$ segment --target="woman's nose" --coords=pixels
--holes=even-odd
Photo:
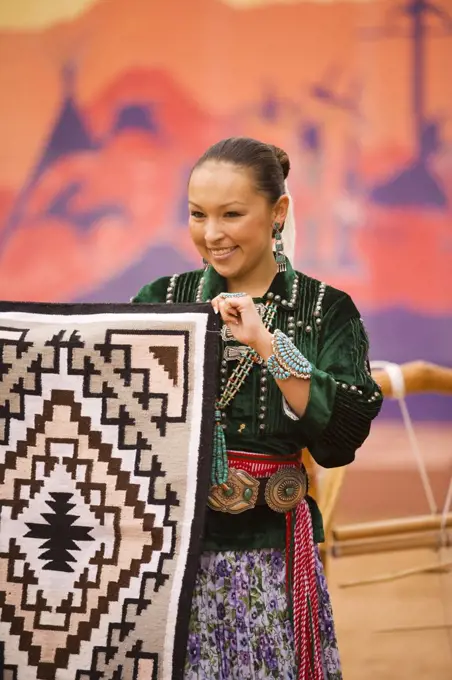
[[[213,218],[209,218],[205,224],[205,240],[207,244],[214,244],[219,241],[222,237],[222,233],[221,226],[218,219]]]

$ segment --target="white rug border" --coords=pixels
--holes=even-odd
[[[69,314],[45,314],[26,312],[0,312],[0,319],[25,323],[68,323],[87,324],[129,321],[134,320],[138,321],[161,322],[170,317],[173,323],[192,323],[195,327],[195,341],[194,354],[193,375],[194,379],[193,390],[194,398],[192,402],[192,424],[187,471],[187,490],[197,488],[199,453],[201,445],[201,431],[205,373],[204,369],[205,349],[209,315],[205,312],[173,312],[166,313],[153,312],[97,313],[73,315]],[[180,596],[182,591],[184,575],[188,560],[192,526],[195,510],[195,494],[186,493],[185,505],[185,513],[181,523],[179,557],[174,575],[167,620],[162,664],[158,676],[165,680],[173,677],[174,645]]]

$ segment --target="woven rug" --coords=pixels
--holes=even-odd
[[[208,307],[196,305],[57,305],[0,303],[0,628],[2,680],[171,680],[182,679],[191,596],[197,567],[209,482],[214,400],[216,390],[217,320]]]

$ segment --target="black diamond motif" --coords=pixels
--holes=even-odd
[[[78,526],[73,526],[74,522],[78,519],[77,515],[67,514],[75,505],[68,502],[73,494],[56,492],[50,494],[54,500],[46,502],[54,512],[41,514],[48,524],[26,523],[30,531],[24,536],[41,540],[46,539],[40,549],[45,550],[39,557],[43,560],[49,560],[42,569],[56,571],[73,572],[74,570],[69,563],[77,561],[70,551],[81,550],[75,541],[91,541],[95,539],[88,534],[94,527]]]

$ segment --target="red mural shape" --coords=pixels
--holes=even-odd
[[[73,22],[75,34],[85,35],[91,25],[97,60],[91,69],[82,61],[77,70],[70,54],[58,80],[59,65],[54,63],[53,110],[37,139],[30,126],[17,141],[23,170],[8,181],[8,161],[0,161],[0,296],[5,299],[52,300],[80,300],[96,291],[108,291],[108,299],[125,299],[134,292],[123,285],[139,260],[151,277],[200,263],[187,235],[185,194],[190,168],[200,153],[216,139],[235,134],[256,136],[286,147],[292,160],[290,186],[295,201],[298,233],[296,266],[349,291],[369,311],[401,307],[433,315],[452,312],[452,154],[443,105],[434,76],[428,89],[424,83],[445,50],[452,48],[452,32],[437,19],[442,45],[427,31],[428,5],[419,1],[403,16],[401,26],[415,25],[419,28],[408,55],[409,40],[405,38],[388,48],[392,18],[387,3],[369,2],[366,11],[350,20],[350,6],[340,3],[320,7],[309,3],[237,11],[216,0],[195,0],[189,19],[198,32],[190,39],[194,49],[206,29],[196,22],[202,15],[211,28],[223,22],[225,31],[215,34],[218,48],[207,51],[203,73],[195,72],[184,80],[183,55],[170,56],[152,19],[172,16],[174,2],[153,10],[138,0],[101,2]],[[375,51],[403,55],[407,70],[388,75],[388,82],[401,85],[394,116],[388,103],[375,112],[376,92],[384,92],[384,68],[376,59],[358,64],[350,60],[351,49],[339,36],[335,46],[327,36],[332,24],[341,20],[345,34],[362,44],[356,21],[371,29],[377,15],[381,17],[381,32],[375,34]],[[293,43],[294,55],[289,63],[268,50],[275,23],[283,20],[290,34],[295,20],[306,38],[306,25],[326,27],[320,55],[310,42]],[[21,44],[14,66],[29,69],[30,77],[45,67],[33,63],[32,37],[10,31],[3,34],[10,49]],[[100,16],[109,30],[117,29],[119,54],[109,51],[104,34],[95,36]],[[66,35],[68,25],[60,25],[34,35],[45,47]],[[238,55],[231,52],[231,64],[223,58],[232,35],[235,49],[241,50],[250,69],[232,73]],[[278,81],[272,76],[277,63],[281,70],[290,69],[291,81],[283,74]],[[253,25],[259,27],[244,45],[238,39]],[[426,47],[434,49],[434,59],[424,63]],[[133,4],[136,35],[132,35],[130,12]],[[220,82],[223,77],[229,88],[229,104]],[[124,25],[129,27],[125,42],[118,40]],[[249,50],[254,50],[258,64],[249,64]],[[7,97],[21,99],[13,84]],[[147,40],[139,24],[149,21]],[[186,60],[198,63],[194,53],[186,52]],[[102,59],[115,59],[118,65],[109,67]],[[33,153],[25,146],[33,138]],[[175,27],[173,39],[184,29]],[[191,38],[179,36],[183,45]]]

